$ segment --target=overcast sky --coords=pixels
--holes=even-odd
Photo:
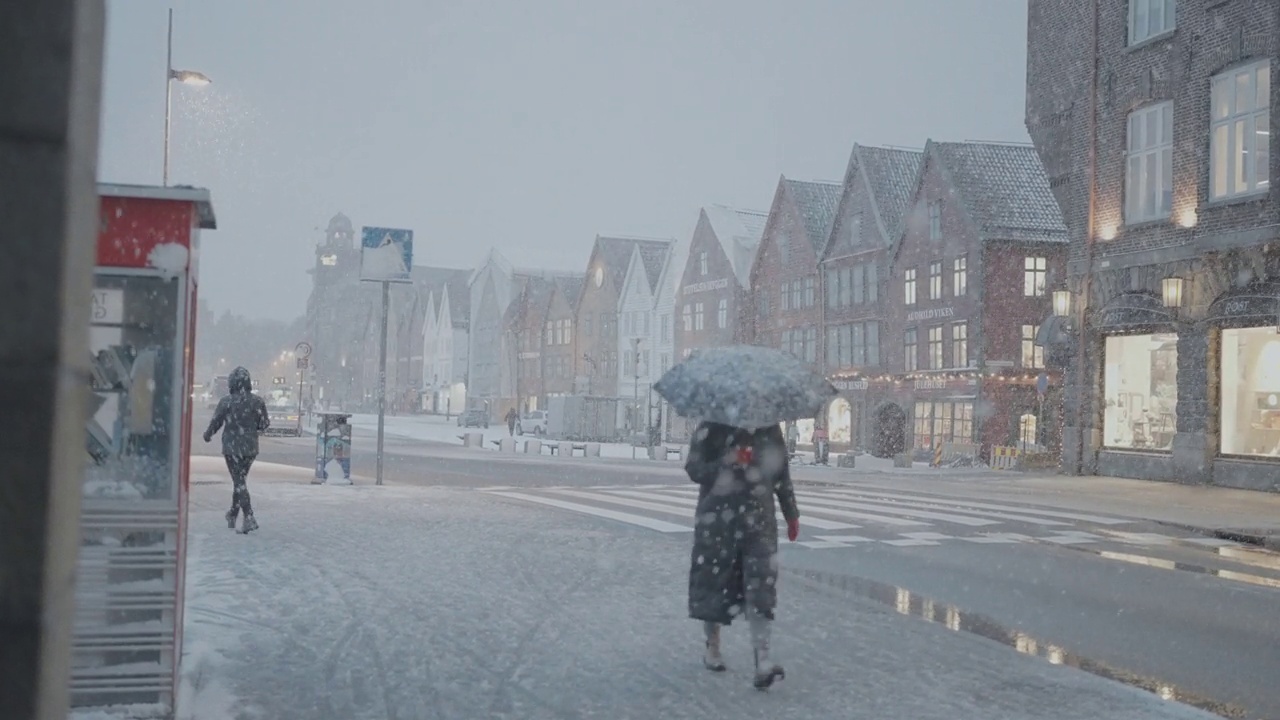
[[[1027,141],[1023,124],[1026,0],[469,0],[222,0],[174,2],[174,67],[205,72],[215,83],[202,89],[175,85],[171,182],[210,188],[220,229],[202,235],[201,294],[217,310],[286,320],[304,312],[318,231],[340,210],[356,224],[414,229],[416,264],[472,268],[495,245],[517,265],[581,270],[597,232],[687,238],[703,204],[722,203],[767,210],[779,176],[839,180],[852,143],[922,147],[926,138]],[[109,0],[100,176],[104,181],[160,184],[163,140],[166,2]]]

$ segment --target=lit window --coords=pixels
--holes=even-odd
[[[916,304],[916,269],[908,269],[904,271],[904,303],[909,306]]]
[[[1173,104],[1168,101],[1133,111],[1128,117],[1125,192],[1125,221],[1129,224],[1168,218],[1171,212],[1172,196],[1172,142]]]
[[[1213,200],[1245,196],[1269,190],[1270,94],[1270,66],[1268,60],[1214,76],[1211,86],[1210,195]]]
[[[1039,331],[1039,325],[1023,324],[1021,328],[1021,367],[1032,369],[1039,369],[1044,367],[1044,348],[1036,344],[1036,338]]]
[[[1175,21],[1176,0],[1129,0],[1129,44],[1135,44],[1173,30],[1176,26]]]
[[[1103,446],[1130,449],[1170,451],[1176,430],[1177,410],[1177,334],[1143,334],[1106,337],[1103,352]],[[1245,427],[1239,434],[1249,434]],[[1270,330],[1274,338],[1274,326]]]
[[[967,351],[967,322],[961,322],[952,324],[952,368],[964,368],[969,366],[969,361]]]
[[[943,291],[942,272],[942,262],[932,262],[929,267],[929,296],[931,300],[937,300],[942,298]]]
[[[1280,340],[1273,326],[1223,329],[1221,333],[1220,374],[1220,452],[1224,455],[1260,456],[1273,458],[1280,457],[1275,438],[1275,428],[1280,427],[1280,394],[1276,380],[1280,366]]]
[[[1046,294],[1047,280],[1047,259],[1043,257],[1025,257],[1024,262],[1024,295],[1028,297],[1041,297]]]
[[[692,321],[692,312],[691,305],[687,304],[684,304],[682,312],[682,318],[683,330],[686,332],[691,332],[693,328]]]
[[[694,329],[700,331],[704,329],[704,307],[703,303],[699,302],[695,303],[694,312]]]
[[[954,296],[959,297],[966,295],[967,291],[967,257],[960,257],[953,260],[953,292]]]
[[[928,344],[927,348],[929,357],[929,368],[937,370],[944,368],[943,341],[943,326],[936,326],[928,329]]]

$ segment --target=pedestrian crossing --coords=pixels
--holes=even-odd
[[[799,487],[795,490],[801,513],[802,538],[795,545],[813,550],[879,545],[904,548],[941,546],[947,544],[1004,545],[1037,543],[1067,547],[1103,544],[1153,547],[1182,544],[1216,547],[1228,542],[1212,538],[1168,536],[1156,533],[1127,531],[1120,528],[1140,521],[1129,518],[997,502],[972,501],[898,490],[857,487]],[[525,503],[615,521],[662,533],[675,534],[692,532],[698,491],[695,485],[671,484],[532,487],[497,486],[478,489],[485,494]],[[779,513],[779,528],[785,530],[785,522]]]

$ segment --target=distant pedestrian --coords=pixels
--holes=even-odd
[[[247,476],[259,450],[258,436],[269,427],[269,418],[265,402],[252,392],[252,383],[249,371],[243,367],[236,367],[229,376],[229,393],[220,400],[213,418],[203,436],[206,443],[222,429],[222,449],[233,484],[232,504],[225,516],[229,528],[234,529],[238,513],[243,512],[243,521],[240,532],[247,533],[257,529],[258,525],[254,516],[247,487]]]
[[[509,433],[513,438],[515,434],[516,425],[519,419],[519,415],[516,409],[513,407],[508,412],[505,417],[505,419],[509,429]]]
[[[787,523],[789,541],[796,541],[799,531],[799,517],[781,428],[777,425],[752,431],[704,421],[695,431],[685,471],[699,487],[690,571],[688,604],[690,617],[704,622],[705,646],[704,666],[716,672],[727,669],[721,653],[721,630],[739,613],[747,616],[755,660],[754,686],[762,691],[786,675],[782,666],[769,658],[770,633],[776,602],[778,532],[775,497]]]
[[[787,424],[787,447],[789,456],[794,456],[797,451],[797,448],[799,436],[798,428],[795,422],[791,422]]]

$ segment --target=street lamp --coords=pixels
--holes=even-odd
[[[187,70],[174,70],[172,63],[172,42],[173,12],[170,7],[168,14],[166,93],[163,174],[163,185],[168,187],[169,169],[171,120],[172,87],[174,81],[193,86],[206,86],[212,82],[209,77],[197,71]]]

